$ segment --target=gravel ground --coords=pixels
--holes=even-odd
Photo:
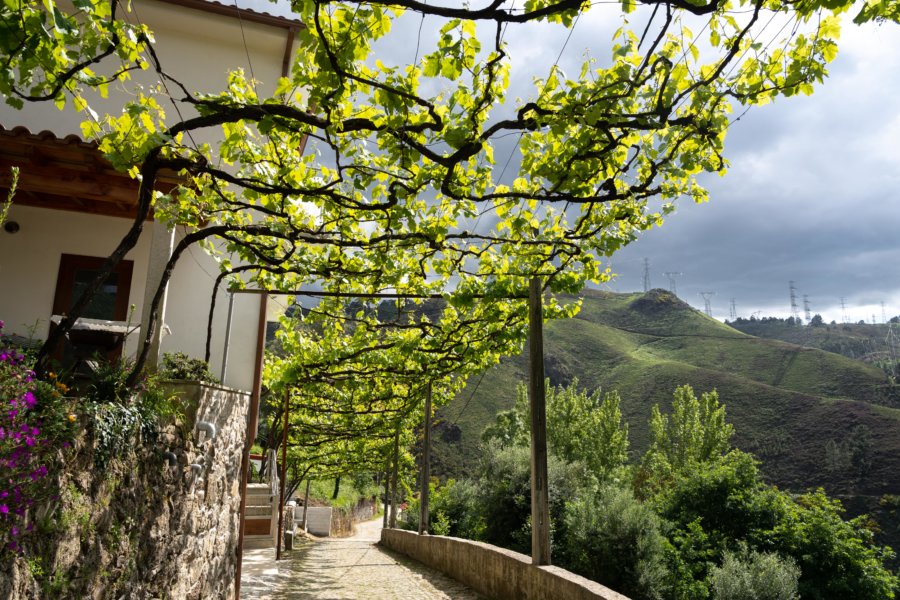
[[[282,561],[276,562],[274,549],[245,550],[241,584],[241,598],[247,600],[349,600],[358,599],[389,600],[478,600],[483,598],[456,581],[405,557],[386,550],[376,545],[380,538],[381,518],[358,525],[355,536],[347,538],[328,538],[313,540],[296,539],[294,551],[286,552]]]

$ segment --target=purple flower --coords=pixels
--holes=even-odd
[[[0,504],[0,514],[4,515],[8,515],[9,513],[9,506],[6,504]]]
[[[32,391],[27,391],[22,398],[22,400],[28,409],[32,409],[36,405],[37,401]]]

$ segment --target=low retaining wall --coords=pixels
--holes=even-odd
[[[333,507],[309,507],[307,510],[307,531],[314,535],[322,537],[327,537],[331,536],[331,531]],[[298,510],[299,515],[302,519],[302,510]]]
[[[628,600],[628,598],[597,583],[554,566],[535,567],[528,556],[484,543],[450,537],[425,535],[421,536],[413,532],[396,529],[382,529],[381,544],[385,547],[405,555],[445,574],[465,584],[480,594],[495,600],[554,600],[564,598],[568,600]]]

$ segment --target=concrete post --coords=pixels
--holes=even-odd
[[[422,464],[422,482],[420,496],[420,507],[419,534],[427,534],[429,527],[429,497],[430,467],[432,400],[432,386],[430,381],[427,386],[425,405],[424,426],[424,434]]]
[[[310,489],[311,480],[307,478],[304,497],[304,506],[302,520],[302,527],[304,532],[308,532],[308,527],[307,523],[308,515],[308,508]]]
[[[390,491],[390,462],[388,461],[384,474],[384,506],[382,527],[386,529],[388,526],[388,521],[390,501],[389,499]]]
[[[142,308],[141,323],[141,334],[147,331],[150,324],[150,311],[153,298],[162,279],[163,273],[174,248],[174,228],[170,231],[166,225],[157,221],[153,221],[150,226],[151,232],[151,242],[145,289]],[[168,285],[163,295],[158,310],[158,319],[145,365],[149,371],[156,371],[159,363],[160,353],[160,345],[165,322]]]
[[[395,434],[393,466],[391,486],[391,508],[389,522],[389,528],[396,528],[397,522],[397,496],[398,474],[399,446],[399,425]]]

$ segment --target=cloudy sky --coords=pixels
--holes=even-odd
[[[889,317],[900,313],[900,80],[900,29],[896,26],[845,26],[840,53],[830,68],[831,78],[810,97],[794,98],[749,111],[731,130],[725,147],[732,165],[727,176],[706,178],[712,201],[703,205],[682,204],[662,228],[651,232],[613,258],[613,267],[620,275],[609,287],[615,291],[642,290],[643,258],[650,259],[652,286],[669,287],[664,272],[683,272],[675,281],[681,298],[702,308],[701,291],[715,291],[712,306],[715,317],[729,317],[730,301],[734,297],[739,317],[754,313],[790,315],[789,281],[794,280],[802,313],[802,295],[807,294],[813,312],[820,312],[829,320],[841,320],[841,298],[845,298],[847,318],[881,321],[881,301]]]
[[[857,26],[846,24],[842,34],[840,55],[830,66],[831,77],[812,96],[787,99],[748,111],[733,127],[726,142],[726,155],[732,164],[726,177],[710,176],[702,180],[710,191],[711,201],[701,205],[683,201],[662,227],[651,231],[613,257],[611,263],[617,277],[604,287],[618,292],[642,290],[645,258],[649,260],[652,287],[670,287],[665,272],[681,272],[675,280],[679,297],[701,309],[704,304],[700,292],[714,292],[711,303],[714,316],[728,319],[733,297],[738,315],[746,317],[759,310],[764,315],[790,316],[790,281],[794,281],[800,312],[806,295],[813,314],[820,311],[827,320],[842,320],[841,298],[849,320],[881,320],[883,301],[888,317],[900,313],[900,26]],[[522,29],[507,38],[516,61],[550,63],[558,57],[566,37],[548,30],[543,37]],[[562,54],[560,65],[575,73],[587,48],[593,52],[619,22],[615,18],[598,27],[598,16],[590,27],[580,22]]]
[[[710,176],[702,180],[711,192],[711,201],[700,206],[684,201],[662,227],[653,230],[612,258],[611,265],[618,276],[604,288],[619,292],[642,290],[645,258],[649,260],[652,287],[670,287],[664,272],[682,272],[675,280],[679,297],[699,308],[704,307],[700,292],[715,292],[711,299],[714,317],[728,318],[733,298],[738,316],[790,314],[789,282],[794,281],[801,315],[805,294],[813,313],[820,313],[828,320],[882,320],[882,301],[888,317],[900,314],[900,119],[900,25],[858,27],[845,23],[838,57],[830,66],[830,77],[812,96],[787,99],[748,111],[732,128],[726,142],[726,155],[732,164],[726,177]],[[504,35],[512,60],[513,75],[510,98],[530,96],[532,76],[545,76],[554,61],[574,76],[587,55],[602,59],[608,55],[610,34],[623,23],[616,6],[591,10],[572,30],[537,25],[510,26]],[[385,63],[406,64],[416,56],[416,41],[421,36],[421,48],[432,46],[441,22],[412,15],[401,20],[377,52]],[[495,152],[500,165],[513,149],[514,139],[498,142]],[[636,30],[649,13],[649,7],[641,7],[630,17]],[[278,8],[259,0],[260,9],[279,13]],[[483,29],[481,39],[492,39],[488,28]]]

